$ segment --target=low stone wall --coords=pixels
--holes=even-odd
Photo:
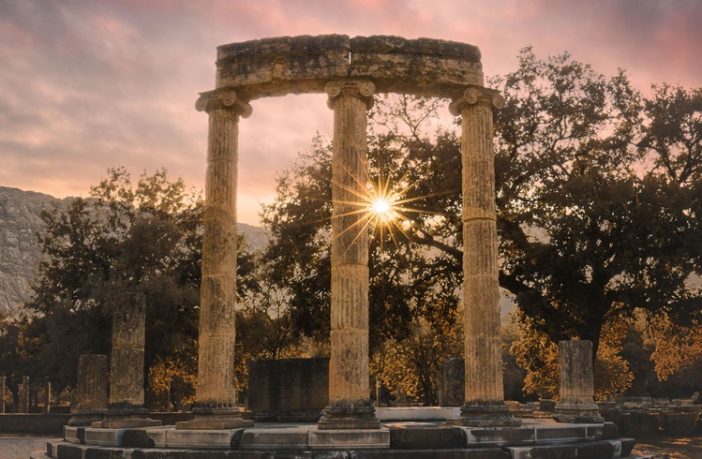
[[[322,409],[328,404],[328,378],[329,358],[317,358],[305,359],[296,359],[262,360],[254,360],[249,363],[248,409],[254,414],[256,420],[314,422],[318,420]]]
[[[67,413],[61,413],[37,414],[32,413],[28,414],[0,414],[0,433],[61,434],[71,415]],[[149,417],[162,421],[164,425],[172,425],[176,422],[190,419],[193,415],[185,412],[161,413],[150,413]]]
[[[63,432],[63,427],[68,421],[70,414],[57,413],[41,414],[31,414],[0,414],[0,432],[5,433],[43,433],[41,434],[55,433],[59,434]]]

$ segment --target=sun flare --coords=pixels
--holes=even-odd
[[[391,212],[392,208],[392,203],[386,198],[379,197],[372,201],[371,206],[371,211],[375,213],[378,217],[385,217]]]

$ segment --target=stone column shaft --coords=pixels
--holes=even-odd
[[[492,91],[477,87],[469,87],[460,98],[453,101],[450,108],[454,115],[462,115],[461,153],[462,157],[463,234],[464,246],[463,267],[464,277],[463,294],[464,316],[465,388],[465,403],[462,409],[462,424],[476,426],[501,426],[516,425],[520,422],[511,417],[504,403],[500,329],[497,235],[496,224],[494,155],[492,146],[493,136],[493,106],[501,106],[502,98]]]
[[[148,411],[145,406],[144,381],[144,368],[146,313],[146,299],[144,294],[126,291],[116,296],[112,311],[112,344],[110,360],[110,377],[108,407],[105,420],[99,426],[109,428],[142,427],[161,424],[160,421],[151,420],[147,418]]]
[[[22,382],[19,389],[19,398],[17,410],[18,413],[29,413],[29,377],[25,375],[22,379]]]
[[[234,371],[237,247],[236,214],[238,143],[238,124],[240,116],[249,117],[252,108],[246,102],[239,100],[234,90],[221,90],[202,94],[195,107],[209,114],[209,123],[202,259],[202,278],[200,292],[199,334],[198,347],[198,381],[196,389],[196,404],[192,412],[201,417],[177,424],[178,429],[200,429],[233,428],[252,424],[241,419],[234,382]]]
[[[76,426],[90,425],[92,421],[100,420],[107,411],[108,393],[108,368],[106,355],[92,354],[84,354],[79,357],[77,373],[77,384],[75,396],[75,403],[71,412],[72,416],[67,425]]]
[[[379,424],[374,415],[374,409],[369,399],[368,340],[368,222],[365,212],[366,204],[362,198],[367,192],[367,111],[371,103],[374,86],[370,81],[331,81],[325,88],[329,96],[329,105],[334,112],[334,129],[332,167],[332,242],[331,263],[332,267],[331,296],[331,352],[329,372],[329,404],[318,426],[323,429],[348,428],[378,428]]]
[[[585,340],[567,340],[559,342],[560,381],[559,392],[559,400],[556,406],[556,412],[555,419],[562,422],[603,422],[603,418],[599,415],[599,410],[594,401],[593,347],[591,341]]]
[[[4,376],[0,376],[0,413],[4,413],[6,412],[5,401],[6,381],[6,377]]]
[[[44,407],[45,413],[50,413],[51,409],[51,403],[52,399],[51,394],[51,382],[47,380],[45,390],[45,405]]]

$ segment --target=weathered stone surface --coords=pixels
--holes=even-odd
[[[173,429],[165,431],[165,442],[167,448],[195,448],[218,449],[230,449],[233,447],[238,447],[244,432],[243,429],[204,430],[206,429],[191,430]]]
[[[373,82],[379,92],[401,92],[431,96],[452,97],[461,92],[463,87],[470,84],[482,85],[483,77],[479,50],[474,46],[462,43],[421,38],[412,40],[391,36],[350,37],[343,35],[324,35],[270,38],[220,46],[217,55],[217,87],[235,87],[248,100],[260,97],[300,93],[322,92],[328,80],[347,78],[359,78]]]
[[[17,406],[17,413],[29,413],[29,377],[25,375],[22,379],[22,382],[19,387],[19,402]]]
[[[81,426],[90,425],[91,422],[101,419],[107,410],[108,394],[107,356],[96,354],[84,354],[79,357],[77,376],[76,398],[75,403],[71,412],[72,416],[68,423],[71,426]]]
[[[6,383],[6,377],[4,376],[0,376],[0,414],[5,413],[6,408],[5,405]]]
[[[467,443],[465,430],[459,427],[430,425],[404,424],[388,425],[390,432],[390,447],[400,449],[441,449],[465,447]]]
[[[462,406],[465,400],[465,367],[463,358],[451,358],[442,363],[440,370],[438,383],[439,403],[440,406]]]
[[[91,425],[112,429],[153,426],[160,425],[160,421],[153,420],[146,417],[147,413],[144,403],[144,357],[145,335],[146,297],[140,293],[126,291],[115,296],[112,311],[112,345],[110,363],[110,369],[108,407],[104,420],[91,423]]]
[[[553,419],[563,422],[583,422],[600,423],[604,420],[600,414],[598,407],[594,402],[593,368],[592,343],[586,340],[559,341],[560,383],[559,392],[560,398],[556,406],[556,414]]]
[[[463,227],[464,248],[463,265],[464,276],[463,293],[464,318],[465,400],[460,423],[467,426],[487,427],[519,425],[519,421],[510,415],[504,403],[503,375],[501,352],[497,239],[495,205],[495,186],[494,155],[492,150],[493,124],[492,107],[497,105],[494,92],[471,85],[449,105],[452,113],[462,115],[461,153],[462,157]]]
[[[379,428],[375,429],[353,430],[352,429],[334,430],[321,430],[313,429],[309,431],[308,443],[310,449],[342,449],[346,448],[353,449],[381,449],[390,447],[390,431],[386,428]]]
[[[329,404],[325,409],[319,423],[320,429],[348,429],[379,428],[369,396],[368,347],[368,230],[363,211],[367,204],[361,198],[367,191],[367,146],[366,142],[367,110],[372,102],[375,87],[371,82],[363,80],[328,81],[325,89],[329,96],[329,105],[334,112],[334,130],[332,164],[332,237],[331,260],[332,277],[331,286],[331,356],[329,366]]]
[[[666,435],[676,437],[692,436],[698,433],[702,430],[699,421],[699,412],[683,413],[677,413],[669,412],[661,414],[660,418],[663,431]]]
[[[196,389],[195,419],[177,423],[175,428],[188,430],[213,429],[231,429],[253,424],[242,419],[237,403],[234,378],[237,231],[236,226],[236,196],[238,149],[238,125],[240,116],[249,116],[252,108],[234,91],[225,89],[203,93],[196,103],[197,109],[207,111],[209,115],[209,126],[202,259],[202,279],[200,293],[199,335],[198,348],[198,383]]]
[[[299,359],[255,360],[249,362],[248,410],[253,412],[256,420],[301,421],[309,421],[316,422],[319,418],[322,410],[328,403],[328,382],[329,358],[319,358]]]
[[[256,428],[248,429],[244,432],[240,442],[240,448],[250,450],[254,449],[265,450],[304,450],[308,448],[308,437],[311,426],[295,426],[293,427],[263,428]]]

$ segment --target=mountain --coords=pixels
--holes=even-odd
[[[23,304],[30,298],[32,283],[37,270],[40,257],[40,246],[36,235],[43,230],[43,223],[40,217],[41,211],[68,206],[73,198],[59,199],[46,194],[0,186],[0,316],[16,316],[21,312]],[[239,223],[238,228],[245,238],[249,247],[253,249],[263,249],[268,243],[268,237],[262,228],[247,224]]]

